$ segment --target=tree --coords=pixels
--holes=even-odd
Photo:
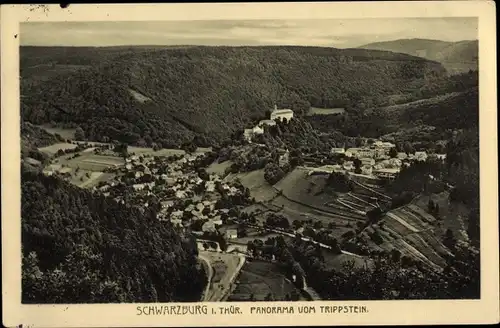
[[[445,235],[443,239],[443,244],[448,248],[453,251],[455,247],[457,242],[454,235],[452,230],[448,228],[445,233]]]
[[[203,242],[203,247],[205,250],[206,252],[208,250],[209,246],[207,242]]]
[[[404,143],[403,148],[404,152],[408,154],[414,154],[415,152],[415,150],[411,143],[407,141],[407,142]]]
[[[398,152],[396,148],[394,147],[392,147],[389,152],[389,156],[392,158],[396,158],[398,154]]]
[[[429,198],[428,205],[428,210],[430,213],[434,213],[435,209],[435,204],[431,198]]]
[[[76,140],[85,140],[85,134],[84,130],[80,127],[77,127],[75,131],[75,132],[74,136]]]
[[[265,298],[265,301],[273,301],[274,299],[272,293],[268,293]]]

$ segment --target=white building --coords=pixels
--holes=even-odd
[[[210,221],[206,221],[202,226],[202,231],[207,232],[212,232],[216,230],[215,227],[214,222]]]
[[[233,239],[237,238],[237,230],[235,229],[228,229],[227,231],[226,229],[225,235],[227,239]]]
[[[331,151],[332,154],[345,154],[345,149],[343,148],[332,148]]]
[[[375,164],[375,160],[373,158],[367,157],[365,158],[361,158],[360,160],[362,164],[362,165],[367,166],[371,166]]]
[[[274,120],[273,121],[277,119],[280,120],[286,119],[288,121],[293,118],[294,114],[292,110],[290,109],[277,109],[277,106],[275,105],[274,109],[271,113],[270,118],[270,120]]]
[[[251,142],[252,137],[253,133],[253,129],[245,129],[243,135],[246,141]]]
[[[362,174],[369,175],[373,174],[372,173],[372,166],[370,165],[364,165],[366,166],[362,166],[361,171],[362,169]]]
[[[264,132],[264,131],[260,126],[256,126],[252,129],[252,133],[255,134],[263,134]]]
[[[344,162],[343,167],[345,170],[349,171],[354,169],[354,163],[351,161],[346,161],[348,162]]]
[[[270,119],[268,120],[261,120],[258,125],[259,126],[263,126],[265,125],[270,126],[274,126],[276,125],[276,121]]]
[[[426,161],[428,157],[426,152],[415,152],[414,159],[418,161]]]
[[[289,151],[287,150],[284,154],[279,157],[279,166],[282,167],[288,164],[289,162]]]

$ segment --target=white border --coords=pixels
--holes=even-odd
[[[345,325],[442,324],[493,323],[499,321],[498,197],[497,188],[498,174],[497,170],[496,109],[496,72],[495,5],[493,1],[399,1],[401,2],[308,3],[155,4],[151,5],[71,5],[65,10],[56,5],[48,5],[46,11],[25,5],[1,6],[1,36],[2,172],[2,244],[3,324],[9,327],[21,324],[25,326],[52,327],[184,326]],[[360,314],[268,315],[250,315],[248,309],[253,303],[226,303],[242,307],[246,315],[168,316],[136,316],[136,304],[76,305],[21,305],[20,283],[20,195],[19,82],[19,38],[14,37],[19,31],[19,22],[64,21],[114,21],[252,19],[372,18],[384,17],[479,17],[480,116],[481,248],[482,259],[481,272],[481,300],[471,301],[416,301],[314,302],[314,305],[367,305],[369,313]],[[219,306],[223,303],[217,303],[208,306]],[[305,303],[297,301],[296,306]]]

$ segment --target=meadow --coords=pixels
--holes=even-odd
[[[51,156],[55,154],[61,149],[61,150],[74,149],[78,146],[77,145],[69,143],[58,143],[48,146],[39,148],[39,151],[48,155]]]
[[[308,116],[317,115],[330,115],[341,114],[345,113],[345,109],[343,108],[323,108],[311,107],[308,112],[307,114]]]
[[[264,169],[243,173],[231,174],[226,177],[224,181],[234,181],[238,178],[242,184],[250,190],[251,197],[254,197],[257,202],[264,202],[268,201],[272,199],[277,195],[277,191],[265,180],[264,175]]]

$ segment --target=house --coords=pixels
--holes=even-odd
[[[371,175],[372,174],[372,170],[373,170],[371,165],[365,165],[361,167],[362,173],[363,174],[367,175]]]
[[[331,150],[331,154],[345,154],[345,149],[343,148],[332,148]]]
[[[175,196],[176,194],[176,198],[185,198],[186,196],[186,192],[183,190],[177,190]]]
[[[433,154],[433,158],[434,157],[439,160],[445,160],[446,158],[446,154]]]
[[[215,232],[216,229],[215,226],[214,222],[210,221],[206,221],[202,226],[202,231],[205,232]]]
[[[206,181],[205,183],[205,187],[207,192],[214,192],[215,190],[215,183],[212,181]]]
[[[381,178],[386,178],[393,179],[400,171],[400,169],[398,168],[381,168],[383,169],[378,169],[373,171],[374,174]]]
[[[178,210],[171,213],[171,218],[172,220],[182,218],[184,214],[184,211],[180,210]]]
[[[366,157],[368,158],[361,158],[360,160],[363,166],[373,166],[375,164],[375,160],[372,158]]]
[[[282,167],[288,164],[289,162],[289,151],[287,150],[286,152],[279,157],[279,166]]]
[[[199,203],[196,205],[196,209],[201,212],[205,207],[203,203]]]
[[[222,220],[220,215],[215,216],[212,220],[212,222],[215,224],[213,225],[219,226],[223,224]]]
[[[133,186],[134,190],[139,191],[144,189],[146,184],[142,183],[140,184],[134,184]]]
[[[264,132],[264,131],[261,127],[257,126],[256,126],[252,129],[252,133],[255,134],[263,134]]]
[[[243,135],[245,140],[249,142],[251,142],[251,140],[253,133],[253,129],[244,129]]]
[[[354,163],[351,161],[346,161],[345,163],[344,161],[343,168],[348,171],[355,169],[354,168]]]
[[[274,126],[276,125],[276,121],[269,119],[267,120],[261,120],[258,124],[258,126],[263,126],[265,125],[270,126]]]
[[[131,163],[127,163],[125,166],[125,167],[127,170],[131,170],[132,168],[132,164]]]
[[[388,149],[388,150],[396,146],[396,145],[390,142],[382,142],[380,146],[382,148]]]
[[[277,106],[275,105],[274,109],[271,113],[270,118],[272,120],[277,120],[275,119],[281,120],[285,119],[288,121],[293,118],[294,114],[292,110],[290,109],[277,109]]]
[[[174,202],[173,200],[165,200],[167,201],[163,201],[161,202],[162,208],[168,208],[172,206],[173,206]]]
[[[419,151],[421,152],[415,152],[414,159],[418,161],[426,161],[428,156],[427,157],[427,153],[425,152]]]
[[[344,151],[346,152],[344,152],[347,157],[357,157],[358,153],[360,149],[361,148],[350,148],[348,149]]]
[[[234,239],[238,237],[237,234],[237,230],[235,229],[228,229],[227,231],[226,229],[225,235],[227,239]]]
[[[404,152],[398,152],[397,154],[397,158],[401,160],[407,159],[408,157],[408,155]]]

